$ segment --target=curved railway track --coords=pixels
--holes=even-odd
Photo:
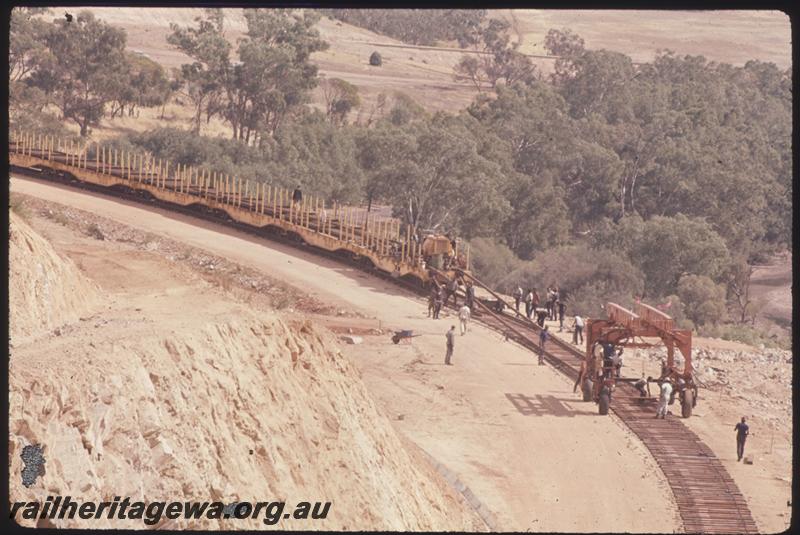
[[[677,417],[661,420],[654,420],[654,398],[641,398],[632,385],[621,383],[614,394],[612,410],[646,446],[665,475],[675,498],[684,531],[691,533],[759,533],[747,504],[736,484],[715,454]],[[155,199],[149,193],[130,187],[105,187],[81,181],[67,173],[46,168],[46,161],[41,170],[12,166],[15,172],[117,197],[144,203],[232,227],[249,234],[297,246],[302,245],[318,254],[368,271],[418,294],[424,294],[425,290],[419,280],[399,278],[376,268],[369,260],[345,250],[336,252],[306,245],[299,236],[276,228],[258,228],[233,220],[227,213],[194,204],[186,207]],[[510,312],[497,313],[488,300],[476,299],[475,320],[538,354],[538,325],[521,315],[513,313],[513,309],[506,300],[466,272],[462,274],[498,300],[502,300]],[[573,380],[577,378],[583,354],[570,344],[552,336],[544,355],[546,362]],[[341,222],[333,218],[329,225],[334,229],[341,228]],[[57,155],[59,160],[66,162],[66,156]],[[356,238],[362,229],[355,228]]]

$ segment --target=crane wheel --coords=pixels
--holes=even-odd
[[[590,379],[585,379],[582,385],[582,389],[583,399],[584,402],[592,401],[592,394],[593,384]]]
[[[599,415],[607,415],[609,411],[610,401],[610,396],[606,393],[600,394],[599,403]]]
[[[681,404],[683,418],[690,418],[694,404],[694,392],[691,390],[686,390],[683,397],[682,406]]]

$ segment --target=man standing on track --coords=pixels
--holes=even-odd
[[[532,290],[529,290],[525,296],[524,300],[525,304],[525,310],[526,316],[530,319],[532,312],[532,306],[533,294]]]
[[[453,354],[454,345],[454,341],[455,325],[452,325],[450,329],[446,334],[446,348],[445,365],[452,365],[450,361]]]
[[[536,323],[542,328],[546,327],[545,326],[545,319],[547,315],[547,313],[546,309],[538,309],[536,312]]]
[[[746,439],[749,434],[749,427],[746,423],[746,418],[743,416],[740,423],[736,423],[735,430],[737,433],[737,462],[742,460],[744,453],[744,448]]]
[[[557,303],[558,314],[559,324],[559,332],[563,332],[565,312],[566,308],[565,302],[561,301],[560,299]]]
[[[543,366],[544,362],[544,358],[545,344],[549,338],[550,335],[548,330],[548,326],[546,326],[540,331],[539,338],[539,349],[538,364]]]
[[[548,286],[544,295],[545,307],[547,311],[547,319],[550,319],[551,311],[551,307],[552,287]]]
[[[464,335],[467,330],[467,325],[469,321],[471,316],[471,312],[469,307],[465,303],[459,310],[458,316],[460,323],[460,332],[462,336]]]
[[[665,379],[660,382],[660,392],[659,403],[657,411],[655,418],[662,417],[660,418],[665,419],[668,403],[671,396],[672,390],[672,385],[670,381]]]
[[[513,296],[515,304],[515,309],[518,314],[519,312],[519,307],[523,297],[523,291],[522,289],[519,285],[514,291]]]

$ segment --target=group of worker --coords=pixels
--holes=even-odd
[[[439,319],[442,307],[446,305],[452,297],[454,307],[458,305],[458,291],[462,288],[458,277],[444,284],[440,284],[434,279],[428,299],[428,317]],[[475,295],[475,289],[471,282],[467,282],[464,290],[465,298],[464,303],[458,310],[458,316],[461,336],[465,335],[471,318]],[[450,329],[446,333],[446,346],[445,365],[452,365],[451,359],[453,354],[455,338],[455,325],[451,325]]]
[[[536,288],[530,288],[526,293],[520,285],[513,292],[516,313],[520,314],[520,305],[524,303],[525,307],[525,316],[531,320],[535,314],[535,323],[544,330],[546,320],[554,321],[559,320],[559,332],[563,332],[566,313],[566,305],[557,286],[548,287],[545,302],[545,307],[540,308],[540,297]],[[573,344],[583,344],[583,337],[584,321],[582,317],[576,314],[573,318]]]
[[[563,332],[566,313],[566,303],[562,300],[559,289],[555,286],[547,288],[546,298],[544,302],[544,307],[540,308],[541,300],[536,288],[529,288],[526,293],[522,288],[523,287],[519,286],[513,291],[513,296],[515,304],[515,310],[519,315],[520,311],[520,306],[523,302],[525,306],[525,316],[529,319],[533,319],[535,314],[535,322],[543,329],[545,320],[555,321],[559,320],[559,332]]]
[[[457,277],[445,284],[440,284],[434,280],[428,297],[428,316],[434,319],[438,319],[443,306],[446,306],[452,296],[454,306],[457,306],[458,292],[461,288],[461,284]],[[467,309],[467,314],[471,312],[474,305],[475,293],[475,289],[471,282],[467,282],[464,292],[465,296],[464,306],[459,311],[459,317],[464,307]],[[466,331],[466,325],[462,329]]]

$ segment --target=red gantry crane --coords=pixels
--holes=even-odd
[[[691,354],[692,338],[691,330],[675,328],[673,318],[651,306],[636,302],[635,313],[612,302],[606,305],[607,319],[588,319],[586,327],[586,346],[585,359],[579,380],[582,385],[584,401],[595,401],[599,406],[599,414],[607,414],[617,382],[636,382],[638,388],[642,388],[643,380],[647,383],[667,380],[673,383],[675,393],[679,395],[683,418],[690,417],[697,400],[697,387],[693,375]],[[622,349],[626,347],[643,348],[652,347],[656,344],[643,340],[658,338],[667,347],[667,359],[662,365],[661,376],[657,379],[623,378],[620,374]],[[675,347],[683,357],[683,370],[675,367]]]

